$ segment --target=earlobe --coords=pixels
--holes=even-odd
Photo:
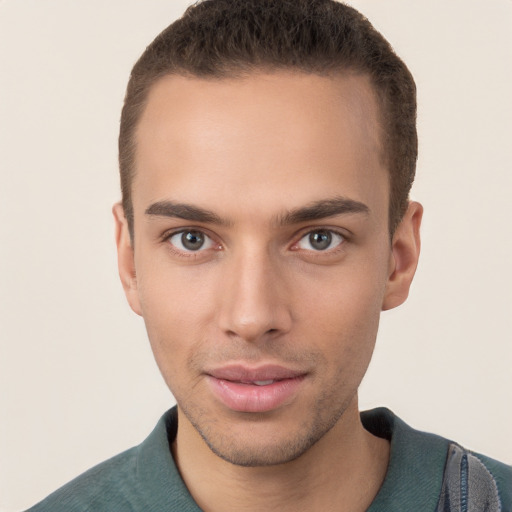
[[[118,260],[118,270],[125,294],[130,306],[135,313],[141,316],[141,309],[138,295],[137,278],[135,268],[134,252],[127,221],[124,212],[123,208],[121,203],[116,203],[113,207],[112,211],[115,219],[115,232]]]
[[[382,310],[386,310],[394,308],[402,304],[407,299],[410,287],[417,267],[420,251],[420,228],[423,211],[422,205],[416,202],[410,202],[407,210],[400,224],[397,228],[393,237],[390,264],[389,276],[387,281],[385,294],[382,306]]]

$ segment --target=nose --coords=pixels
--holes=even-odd
[[[248,342],[255,342],[278,336],[289,331],[292,323],[292,317],[289,305],[289,297],[283,274],[277,263],[266,251],[244,251],[237,255],[233,255],[226,261],[222,289],[219,293],[221,304],[219,315],[219,326],[229,336],[236,337]]]

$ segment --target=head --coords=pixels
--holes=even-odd
[[[414,85],[405,67],[363,17],[346,6],[328,1],[212,0],[198,4],[153,42],[133,70],[123,114],[120,140],[124,203],[114,208],[121,279],[131,308],[143,317],[157,363],[179,406],[178,446],[208,447],[207,451],[237,465],[254,466],[279,464],[294,460],[333,436],[347,440],[357,422],[357,391],[373,352],[381,311],[401,304],[406,298],[418,259],[421,206],[406,201],[417,154],[414,127]]]
[[[119,155],[123,208],[133,236],[132,182],[136,172],[134,163],[136,151],[135,134],[151,88],[161,78],[168,75],[188,76],[209,79],[235,78],[259,71],[289,70],[324,76],[341,76],[352,73],[366,75],[369,79],[378,102],[382,158],[389,175],[389,233],[393,234],[407,208],[409,192],[414,179],[417,155],[416,110],[416,91],[413,78],[406,66],[394,52],[390,45],[362,14],[347,5],[331,0],[205,0],[189,8],[182,18],[170,25],[149,45],[132,70],[122,112],[119,142]]]

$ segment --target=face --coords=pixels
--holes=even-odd
[[[120,273],[131,307],[144,318],[155,359],[178,404],[180,432],[198,433],[214,453],[235,464],[253,466],[282,463],[297,458],[338,424],[345,411],[354,409],[359,385],[369,363],[376,337],[380,311],[404,301],[417,260],[419,213],[412,208],[391,243],[388,228],[389,177],[383,163],[378,123],[378,108],[369,82],[364,76],[326,77],[287,72],[253,74],[241,79],[204,80],[174,76],[161,79],[152,89],[137,132],[136,176],[133,183],[134,239],[132,248],[121,206],[116,206]]]

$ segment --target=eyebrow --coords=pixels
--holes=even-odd
[[[340,196],[332,198],[313,202],[306,206],[291,210],[278,218],[278,223],[282,225],[295,224],[322,219],[339,215],[354,214],[361,214],[368,215],[370,211],[369,207],[364,203]]]
[[[229,225],[230,223],[213,212],[197,206],[181,203],[177,203],[170,201],[161,201],[153,204],[146,209],[145,214],[151,216],[173,217],[195,222],[207,223],[223,225]]]
[[[282,214],[277,217],[277,223],[280,225],[288,225],[317,220],[340,215],[353,214],[369,214],[370,210],[364,203],[343,197],[338,196],[330,199],[319,200],[311,203],[306,206],[293,209]],[[157,216],[179,218],[189,221],[214,224],[227,226],[233,223],[221,217],[212,211],[194,205],[183,203],[177,203],[170,201],[159,201],[151,205],[146,209],[145,214],[151,216]]]

